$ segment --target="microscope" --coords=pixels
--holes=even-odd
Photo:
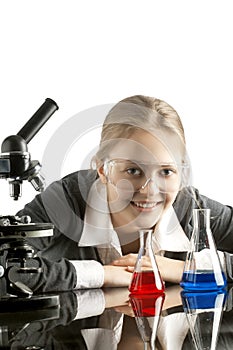
[[[19,273],[43,273],[41,267],[34,268],[27,266],[27,260],[34,257],[34,248],[28,244],[26,240],[28,238],[49,236],[53,235],[53,225],[50,223],[32,223],[29,216],[18,217],[14,215],[0,216],[0,256],[4,257],[4,263],[0,267],[0,312],[22,309],[28,307],[43,307],[54,306],[58,304],[58,296],[34,296],[30,288],[19,281],[15,282],[11,281],[9,273],[12,267],[17,267]],[[31,156],[28,150],[28,144],[35,135],[50,117],[58,108],[57,103],[48,97],[36,112],[16,135],[12,135],[6,138],[2,143],[0,157],[0,179],[5,179],[9,182],[10,196],[16,201],[22,194],[22,183],[26,180],[30,182],[36,191],[43,191],[45,186],[44,178],[40,173],[41,166],[39,162],[35,160],[31,160]]]

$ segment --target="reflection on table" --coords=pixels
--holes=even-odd
[[[58,349],[113,350],[117,349],[124,350],[133,348],[134,350],[145,349],[159,349],[169,350],[196,349],[200,350],[207,349],[232,349],[233,339],[233,315],[232,288],[230,285],[226,293],[210,293],[198,294],[184,293],[178,285],[166,288],[165,297],[161,295],[150,299],[142,300],[129,297],[129,291],[125,288],[117,288],[85,290],[59,293],[60,306],[51,308],[45,312],[32,315],[32,310],[23,313],[24,317],[19,312],[0,313],[0,349]]]

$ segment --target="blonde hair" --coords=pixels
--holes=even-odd
[[[115,146],[120,139],[125,138],[129,138],[131,134],[137,130],[143,130],[155,134],[162,131],[167,131],[178,136],[179,139],[185,148],[185,136],[183,126],[179,116],[175,109],[165,102],[165,101],[151,97],[140,95],[136,95],[124,99],[117,103],[108,113],[103,124],[100,143],[98,152],[94,158],[94,162],[99,166],[108,155],[109,149]]]

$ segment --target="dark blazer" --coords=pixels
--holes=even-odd
[[[97,177],[96,171],[90,170],[81,170],[68,175],[62,179],[53,183],[43,192],[35,197],[33,201],[25,206],[17,215],[30,215],[33,222],[50,222],[54,224],[54,235],[49,237],[27,239],[35,249],[38,255],[38,259],[31,259],[30,264],[42,264],[44,273],[33,276],[33,278],[24,275],[25,283],[35,291],[45,291],[68,290],[73,289],[76,283],[76,272],[69,260],[89,260],[93,259],[99,261],[98,253],[96,247],[78,247],[78,242],[81,236],[87,198],[90,189]],[[173,206],[182,227],[187,236],[190,237],[192,230],[192,209],[200,207],[211,209],[211,227],[216,243],[217,248],[225,252],[228,279],[233,281],[232,270],[231,253],[233,253],[233,208],[223,205],[204,196],[200,195],[198,191],[192,187],[186,187],[179,192]],[[184,254],[173,252],[166,252],[166,256],[173,258],[184,259]]]

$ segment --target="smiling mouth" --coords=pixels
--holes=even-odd
[[[145,202],[139,201],[141,202],[137,201],[131,201],[130,204],[134,207],[141,211],[151,211],[157,207],[158,205],[162,203],[162,201],[158,202],[149,202],[143,201]]]

